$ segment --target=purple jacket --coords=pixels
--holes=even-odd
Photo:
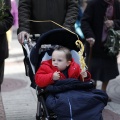
[[[14,21],[14,26],[17,27],[18,27],[18,10],[17,5],[15,0],[11,0],[11,14],[13,15]]]

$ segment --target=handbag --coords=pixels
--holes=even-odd
[[[115,30],[112,28],[111,28],[108,30],[108,34],[107,39],[105,45],[104,45],[106,49],[107,49],[110,56],[114,56],[118,55],[118,54],[120,50],[120,30]]]

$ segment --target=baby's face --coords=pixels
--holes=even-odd
[[[69,67],[70,61],[67,61],[66,56],[64,51],[54,51],[52,54],[52,65],[58,68],[58,70],[63,71],[61,70],[65,70],[68,65]]]

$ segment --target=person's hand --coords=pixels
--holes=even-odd
[[[60,77],[60,72],[57,72],[57,71],[53,73],[53,80],[58,80]]]
[[[91,48],[94,44],[95,42],[95,39],[93,38],[87,38],[86,40],[90,45]]]
[[[86,71],[82,71],[80,74],[82,75],[82,79],[83,78],[87,77],[87,72]]]
[[[107,20],[103,23],[105,24],[107,28],[113,27],[114,23],[113,20]]]
[[[27,32],[23,31],[19,33],[17,37],[18,37],[18,40],[20,44],[24,44],[23,43],[26,37],[26,40],[29,40],[29,34]]]

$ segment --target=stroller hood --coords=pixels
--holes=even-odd
[[[39,39],[38,40],[37,45],[36,43],[36,48],[41,48],[39,47],[43,44],[47,44],[60,45],[66,47],[70,49],[73,49],[77,51],[79,50],[75,44],[76,40],[78,40],[77,35],[74,34],[64,29],[60,28],[61,29],[54,29],[47,32],[41,35]]]

